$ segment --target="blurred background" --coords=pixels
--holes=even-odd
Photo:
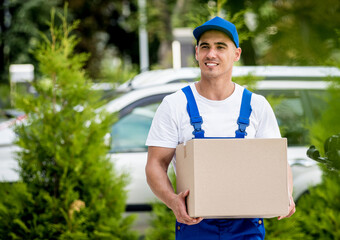
[[[276,74],[254,67],[255,77],[243,73],[234,80],[251,87],[251,82],[266,80],[284,80],[275,86],[259,85],[258,92],[266,96],[274,109],[279,122],[282,135],[288,138],[291,151],[303,146],[303,157],[290,162],[294,167],[296,176],[307,178],[303,173],[308,173],[310,179],[316,179],[312,190],[304,191],[308,184],[305,180],[302,195],[309,195],[299,200],[300,211],[290,220],[283,220],[280,225],[268,220],[268,239],[340,239],[340,181],[339,172],[334,168],[320,167],[305,161],[307,146],[314,144],[327,159],[327,150],[333,150],[332,159],[339,159],[340,136],[333,141],[331,147],[323,147],[327,138],[340,132],[339,86],[340,48],[340,2],[336,0],[252,0],[68,0],[0,0],[0,124],[0,137],[8,138],[9,134],[1,131],[8,128],[8,119],[13,120],[24,114],[16,109],[14,95],[37,93],[30,85],[45,77],[35,54],[44,35],[50,37],[51,8],[55,8],[57,14],[63,14],[65,3],[68,3],[67,22],[79,21],[77,28],[72,32],[79,40],[74,50],[74,54],[90,53],[82,67],[95,89],[105,90],[101,96],[110,112],[120,111],[120,119],[112,128],[111,137],[116,137],[110,147],[111,158],[129,162],[134,165],[133,159],[145,159],[138,165],[140,169],[144,167],[146,152],[144,142],[155,111],[162,98],[176,89],[170,85],[152,93],[132,92],[126,97],[111,103],[118,95],[115,87],[121,86],[129,91],[140,84],[140,89],[173,74],[168,69],[177,70],[189,67],[197,67],[194,55],[195,42],[191,32],[194,28],[217,15],[234,23],[238,30],[242,52],[241,60],[236,65],[242,67],[280,66],[289,68],[277,68]],[[142,234],[140,239],[174,239],[174,220],[172,212],[155,202],[152,206],[153,221],[149,223],[150,217],[141,217],[139,221],[145,223],[138,229]],[[172,80],[165,80],[164,84],[183,81],[187,73],[177,71]],[[132,192],[136,200],[134,207],[146,207],[138,204],[138,200],[145,191],[138,192],[138,185]],[[194,71],[185,78],[188,82],[197,80],[199,73]],[[138,175],[140,179],[131,182],[144,182],[140,172],[129,172],[133,179]],[[164,70],[163,75],[158,72],[147,74],[150,70]],[[139,143],[132,149],[130,145],[138,138]],[[62,24],[61,19],[55,18],[55,25]],[[310,67],[296,70],[288,67]],[[152,227],[146,235],[144,230],[148,227]],[[12,144],[12,138],[10,143],[3,144],[4,148]],[[140,122],[142,130],[135,128]],[[149,205],[144,212],[152,210]],[[299,81],[305,81],[303,88]],[[125,136],[133,135],[133,139]],[[133,81],[128,81],[139,75]],[[334,76],[329,78],[331,72]]]
[[[123,72],[133,74],[149,69],[156,69],[173,67],[172,58],[173,41],[177,41],[181,44],[182,56],[181,66],[196,66],[193,56],[195,44],[192,35],[192,29],[203,22],[210,16],[217,15],[233,21],[236,25],[240,34],[242,51],[241,65],[333,65],[340,58],[338,29],[340,25],[339,10],[339,2],[335,0],[326,0],[321,2],[316,0],[299,1],[295,0],[282,0],[254,1],[240,0],[236,1],[172,0],[97,0],[93,1],[83,0],[70,0],[69,5],[69,21],[77,19],[81,21],[76,33],[81,39],[75,50],[79,52],[87,52],[91,54],[85,66],[86,70],[93,81],[121,81],[132,76],[125,76]],[[62,0],[0,0],[0,61],[1,107],[6,106],[6,88],[10,79],[9,68],[10,64],[33,64],[35,71],[35,76],[39,73],[35,59],[31,53],[35,48],[40,38],[40,33],[47,33],[49,29],[46,23],[50,18],[50,11],[53,6],[60,11],[66,1]],[[140,55],[144,48],[147,52],[143,60]]]

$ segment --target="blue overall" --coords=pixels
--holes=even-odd
[[[265,233],[265,229],[263,223],[263,219],[259,218],[246,218],[242,219],[204,219],[199,224],[191,225],[182,224],[176,221],[176,240],[227,240],[260,239],[258,240],[264,239]],[[194,129],[193,134],[195,138],[204,138],[204,131],[201,127],[203,120],[199,113],[196,102],[191,89],[189,85],[182,89],[186,96],[188,104],[187,105],[187,110],[190,118],[190,122]],[[246,129],[249,125],[249,118],[252,110],[250,103],[252,93],[246,89],[244,89],[239,117],[237,121],[239,127],[235,133],[235,138],[244,138],[247,134]]]

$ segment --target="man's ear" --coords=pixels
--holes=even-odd
[[[197,62],[198,60],[197,52],[198,50],[198,46],[196,44],[195,49],[195,58]]]
[[[241,56],[242,49],[240,48],[236,48],[235,52],[235,56],[234,61],[236,62],[237,60],[238,62]]]

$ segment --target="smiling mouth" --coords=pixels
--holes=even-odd
[[[219,64],[217,63],[205,63],[205,65],[209,67],[213,66],[217,66]]]

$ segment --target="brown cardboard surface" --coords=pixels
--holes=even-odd
[[[190,192],[187,201],[188,214],[192,217],[219,218],[258,217],[263,217],[267,218],[271,217],[287,215],[289,206],[287,171],[287,141],[284,137],[279,139],[194,139],[187,142],[186,145],[178,145],[176,151],[177,191],[182,192],[189,188]]]

